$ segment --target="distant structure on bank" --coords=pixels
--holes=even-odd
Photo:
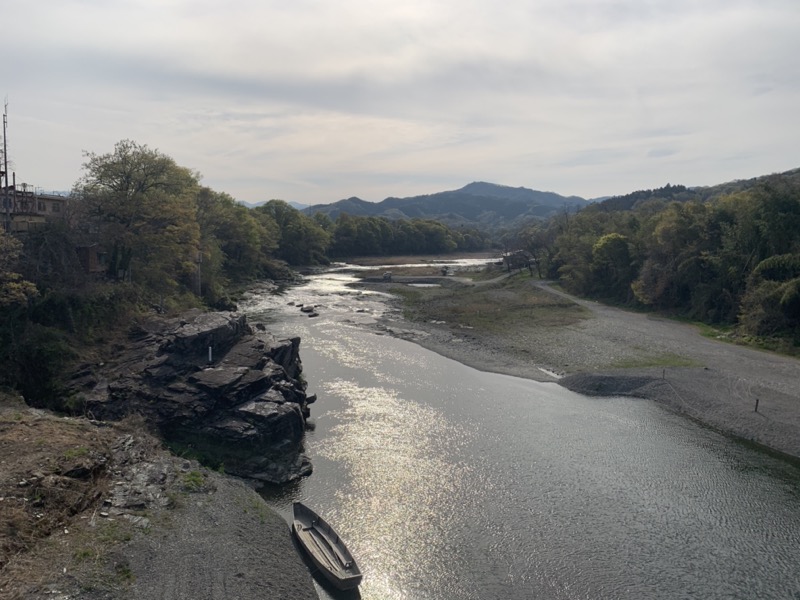
[[[10,186],[5,180],[6,176],[3,171],[4,184],[0,190],[2,197],[3,221],[4,231],[8,233],[27,233],[43,227],[47,220],[55,218],[63,219],[66,215],[68,198],[63,196],[39,193],[25,183],[18,186],[13,182]]]
[[[15,234],[22,234],[36,230],[44,226],[47,221],[53,219],[63,219],[67,216],[68,197],[60,195],[43,193],[24,183],[17,185],[16,180],[16,174],[11,174],[11,183],[9,177],[7,143],[7,103],[3,115],[3,154],[0,166],[0,194],[2,213],[2,222],[3,232]]]
[[[65,195],[45,193],[25,183],[16,184],[16,173],[11,173],[9,178],[7,143],[7,103],[3,115],[3,134],[2,159],[0,163],[0,227],[2,232],[20,237],[42,229],[50,222],[57,220],[64,220],[68,219],[70,198]],[[81,266],[85,273],[93,275],[103,275],[107,269],[107,254],[101,246],[95,243],[76,246],[74,249]]]

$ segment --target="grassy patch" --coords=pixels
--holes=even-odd
[[[378,278],[382,277],[384,273],[389,272],[394,276],[410,277],[413,276],[441,276],[441,267],[433,265],[429,266],[417,267],[390,266],[383,268],[361,272],[360,275],[364,277]]]
[[[254,514],[262,524],[266,523],[269,514],[269,510],[265,502],[260,498],[249,498],[243,502],[242,510],[246,514]]]
[[[418,264],[447,262],[461,258],[478,258],[491,257],[496,255],[495,253],[485,252],[477,253],[460,253],[437,255],[419,255],[385,256],[354,257],[346,259],[348,263],[363,266]]]
[[[501,334],[527,327],[559,327],[571,325],[589,316],[590,312],[568,300],[550,294],[532,285],[532,281],[528,273],[520,273],[499,280],[472,286],[456,286],[437,288],[407,288],[399,286],[392,288],[391,292],[403,298],[406,318],[418,321],[442,321],[464,328],[476,329],[480,333]]]
[[[194,492],[204,489],[206,481],[205,475],[199,471],[193,470],[182,475],[182,485],[185,491]]]
[[[67,460],[71,460],[82,457],[88,455],[89,451],[84,445],[80,447],[68,449],[64,454],[64,456]]]
[[[800,347],[797,342],[789,338],[777,337],[767,337],[744,335],[735,335],[726,340],[736,344],[789,356],[796,357],[800,357]]]
[[[800,357],[800,347],[793,339],[786,337],[769,337],[740,334],[733,325],[712,325],[700,322],[690,321],[692,325],[696,326],[701,336],[720,341],[794,357]]]
[[[132,526],[126,521],[114,520],[102,521],[98,527],[97,538],[102,544],[116,544],[132,540]]]
[[[611,368],[636,368],[659,367],[667,368],[670,367],[699,367],[703,365],[696,361],[671,353],[652,356],[644,356],[628,359],[623,359],[610,364]]]
[[[488,281],[503,276],[506,272],[502,266],[491,264],[489,264],[482,268],[475,270],[458,271],[455,275],[468,278],[476,282]]]
[[[41,585],[66,582],[88,592],[118,593],[129,585],[132,574],[120,554],[119,547],[133,538],[138,529],[126,519],[103,515],[100,502],[107,494],[110,481],[106,471],[112,447],[119,439],[122,426],[99,427],[80,419],[66,419],[27,410],[24,406],[0,392],[0,446],[3,450],[3,468],[0,473],[0,557],[0,597],[30,597]],[[91,475],[85,477],[64,475],[78,467],[88,469]]]
[[[125,582],[131,582],[134,578],[132,570],[127,562],[118,562],[114,567],[115,572],[120,579]]]
[[[79,548],[73,552],[73,560],[78,563],[88,561],[95,560],[99,557],[97,549],[92,548],[83,547]]]

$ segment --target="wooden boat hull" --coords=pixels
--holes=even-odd
[[[296,538],[320,572],[333,586],[340,590],[350,590],[358,587],[362,579],[362,573],[345,544],[331,526],[315,512],[300,502],[294,502],[293,507],[293,515],[292,530]]]

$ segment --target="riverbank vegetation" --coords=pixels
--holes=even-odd
[[[638,192],[591,205],[576,213],[567,209],[547,220],[536,219],[513,231],[482,231],[465,223],[455,228],[433,220],[339,215],[334,221],[323,213],[306,214],[277,199],[249,209],[227,194],[203,186],[200,174],[175,162],[170,156],[126,139],[105,154],[87,153],[83,173],[74,186],[65,216],[16,238],[0,231],[0,307],[5,317],[0,324],[0,385],[18,389],[32,404],[65,408],[70,401],[60,397],[59,378],[79,361],[102,360],[102,346],[125,342],[121,337],[131,320],[145,311],[174,312],[193,307],[234,308],[236,291],[259,279],[288,280],[294,277],[293,267],[327,263],[367,255],[380,257],[499,250],[524,250],[531,257],[530,272],[559,281],[569,292],[615,304],[659,311],[729,329],[742,339],[795,353],[800,345],[800,184],[797,172],[717,188],[712,192],[676,186]],[[486,304],[504,316],[525,308],[497,297]],[[489,309],[463,319],[494,319]]]
[[[513,244],[528,251],[535,260],[542,276],[558,280],[570,293],[624,306],[651,309],[715,326],[732,327],[740,339],[794,354],[800,352],[800,177],[796,174],[765,177],[749,186],[742,186],[708,197],[700,191],[674,186],[636,193],[592,205],[575,214],[564,213],[546,222],[536,222],[513,234]]]
[[[323,215],[307,216],[278,199],[254,208],[244,206],[225,193],[202,186],[200,174],[175,162],[170,156],[130,140],[122,140],[108,154],[87,153],[83,174],[73,188],[67,213],[40,228],[15,236],[0,231],[0,308],[5,316],[0,324],[0,384],[20,391],[31,404],[63,409],[70,405],[60,394],[60,378],[75,362],[103,359],[100,347],[120,340],[132,318],[146,311],[174,312],[194,307],[233,308],[235,291],[258,279],[288,280],[294,278],[293,266],[320,265],[355,254],[434,253],[482,249],[489,242],[477,232],[451,229],[439,223],[420,219],[395,223],[381,218],[350,218],[343,214],[335,223]]]

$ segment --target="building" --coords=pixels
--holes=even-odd
[[[65,196],[40,193],[26,184],[12,185],[0,189],[2,219],[4,231],[17,234],[33,231],[44,226],[49,219],[66,219],[69,198]]]
[[[85,273],[92,275],[100,275],[105,274],[108,268],[108,257],[103,247],[98,244],[90,244],[92,245],[79,246],[75,249],[82,268]]]

